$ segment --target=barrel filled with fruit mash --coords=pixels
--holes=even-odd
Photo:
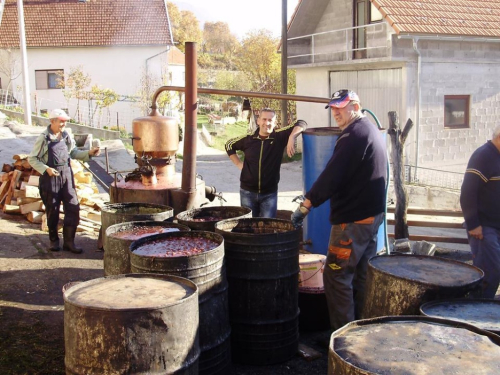
[[[248,217],[252,217],[252,211],[250,208],[237,206],[223,206],[217,207],[208,207],[196,208],[176,214],[176,218],[179,223],[187,226],[193,230],[202,230],[215,232],[215,226],[217,222],[227,219],[232,219]]]
[[[200,345],[200,359],[199,368],[200,374],[224,374],[229,372],[231,367],[230,342],[230,327],[229,322],[226,272],[224,260],[224,240],[222,236],[211,232],[198,231],[174,232],[158,234],[139,239],[131,243],[130,250],[131,271],[135,273],[155,273],[168,274],[187,278],[194,282],[199,287]]]

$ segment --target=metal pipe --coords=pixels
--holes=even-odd
[[[197,136],[197,65],[196,42],[185,42],[185,49],[186,54],[185,63],[185,80],[186,84],[185,93],[185,134],[184,143],[183,166],[181,189],[186,193],[193,196],[196,190],[196,158]],[[194,197],[189,197],[187,208],[191,208],[189,201]]]
[[[288,56],[287,47],[287,0],[282,0],[282,25],[281,62],[281,76],[282,80],[281,87],[281,94],[287,94],[288,81],[287,74],[287,54]],[[288,122],[288,101],[284,99],[281,103],[282,120],[281,122],[282,126],[287,126]]]
[[[418,48],[418,43],[419,37],[413,39],[413,47],[417,55],[417,79],[416,86],[417,93],[416,114],[416,125],[415,148],[415,170],[414,174],[416,180],[417,178],[418,171],[419,147],[419,135],[420,123],[421,101],[421,54]]]
[[[299,101],[303,102],[322,103],[329,103],[330,98],[304,96],[289,94],[281,94],[258,92],[214,89],[206,88],[197,88],[198,93],[233,96],[246,97],[263,98],[281,100]],[[164,91],[178,91],[182,92],[186,91],[186,87],[178,86],[162,86],[154,93],[151,107],[154,111],[157,107],[156,102],[159,95]]]

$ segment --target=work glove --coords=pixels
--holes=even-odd
[[[307,208],[301,204],[300,205],[293,213],[292,212],[291,219],[292,223],[296,229],[297,228],[302,227],[304,218],[305,218],[310,211],[311,210]]]

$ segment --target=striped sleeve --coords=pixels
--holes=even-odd
[[[225,145],[225,149],[228,155],[230,156],[237,153],[235,152],[238,150],[242,150],[242,148],[244,140],[247,136],[248,135],[244,135],[242,136],[233,138],[227,141]]]

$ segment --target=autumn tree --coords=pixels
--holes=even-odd
[[[75,98],[77,101],[76,113],[74,117],[78,119],[79,123],[81,121],[80,104],[80,100],[86,100],[90,99],[90,92],[88,89],[91,83],[91,78],[89,74],[84,73],[82,65],[75,67],[71,67],[67,77],[65,77],[63,72],[59,73],[58,82],[58,87],[62,88],[62,92],[68,103],[71,98]]]
[[[174,42],[179,44],[176,46],[183,52],[185,52],[185,42],[195,42],[200,45],[201,45],[203,39],[203,35],[199,25],[199,22],[195,15],[190,11],[179,11],[178,7],[173,2],[167,2],[167,8],[169,16],[171,28],[173,35]]]
[[[92,114],[92,121],[97,111],[99,111],[99,118],[98,116],[99,121],[98,125],[100,128],[100,122],[101,116],[103,109],[107,108],[108,122],[109,124],[109,118],[110,114],[109,111],[109,107],[118,101],[119,96],[114,90],[107,88],[101,88],[97,85],[93,85],[89,95],[90,99],[96,102],[96,106]]]
[[[235,55],[240,47],[240,43],[234,34],[232,34],[227,23],[223,22],[206,22],[204,26],[203,35],[202,54],[211,56],[212,65],[216,65],[214,63],[220,62],[223,68],[227,70],[235,70],[234,61]]]
[[[12,82],[19,77],[22,73],[21,63],[18,55],[14,53],[9,49],[5,49],[7,50],[0,51],[0,72],[8,79],[6,90],[8,91],[10,87]],[[7,95],[5,95],[5,102],[7,102]]]

